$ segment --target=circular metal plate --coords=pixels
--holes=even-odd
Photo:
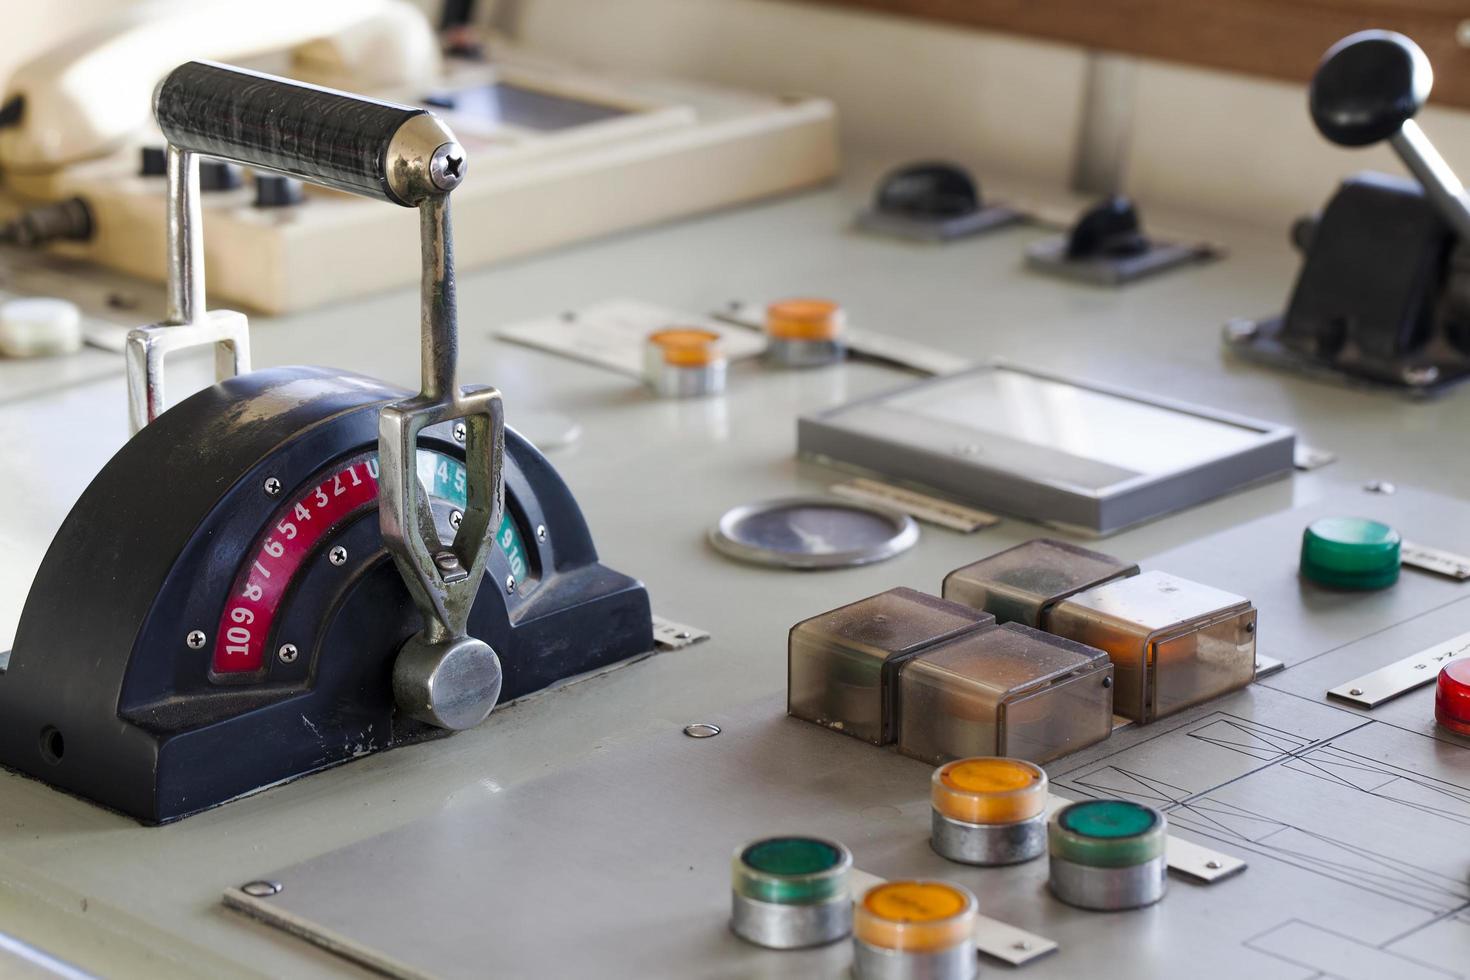
[[[906,551],[916,543],[919,533],[916,523],[909,516],[859,503],[823,497],[793,497],[739,506],[725,513],[710,534],[711,544],[720,552],[735,559],[760,564],[799,569],[822,569],[853,566],[881,561]]]

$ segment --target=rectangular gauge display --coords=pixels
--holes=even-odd
[[[1050,524],[1104,534],[1193,505],[1245,485],[1291,472],[1295,435],[1289,428],[1097,384],[1077,382],[998,363],[925,381],[800,419],[797,439],[801,454],[950,494],[960,500]]]

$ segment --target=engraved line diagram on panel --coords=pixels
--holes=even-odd
[[[1105,761],[1069,779],[1066,784],[1091,796],[1125,796],[1153,804],[1169,812],[1172,824],[1428,911],[1442,913],[1470,901],[1470,881],[1296,823],[1290,816],[1262,813],[1215,796],[1233,783],[1291,773],[1288,779],[1304,777],[1324,781],[1365,797],[1354,812],[1371,805],[1401,806],[1464,826],[1470,826],[1470,788],[1431,778],[1353,753],[1327,742],[1318,746],[1300,737],[1227,716],[1212,715],[1184,734],[1201,741],[1267,764],[1218,786],[1204,790],[1190,789],[1124,766]]]

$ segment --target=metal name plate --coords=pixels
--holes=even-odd
[[[1328,690],[1327,696],[1361,707],[1371,709],[1387,701],[1433,682],[1447,661],[1470,655],[1470,631]]]
[[[1401,564],[1432,573],[1445,576],[1460,581],[1470,580],[1470,557],[1408,541],[1401,542],[1400,556]]]
[[[1311,471],[1336,462],[1337,456],[1334,452],[1317,448],[1298,441],[1294,450],[1294,468],[1299,471]]]
[[[1054,941],[1008,924],[982,915],[977,915],[974,931],[975,944],[979,951],[1015,966],[1020,966],[1057,949],[1059,945]],[[858,901],[868,890],[885,882],[885,878],[854,868],[849,873],[854,903]]]
[[[967,533],[997,525],[1001,519],[993,514],[916,491],[868,479],[859,478],[830,486],[830,491],[837,496],[894,509],[925,522]]]
[[[1257,654],[1255,666],[1256,670],[1255,677],[1259,680],[1286,669],[1283,660],[1275,658]]]
[[[655,614],[653,614],[653,633],[656,646],[661,650],[676,650],[709,639],[710,633],[695,627],[673,621]]]
[[[1205,883],[1211,883],[1243,871],[1247,865],[1245,861],[1202,846],[1170,834],[1166,842],[1166,860],[1170,869]]]

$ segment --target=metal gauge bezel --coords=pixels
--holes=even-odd
[[[711,546],[724,555],[748,563],[793,569],[814,570],[857,566],[883,561],[906,551],[918,541],[919,528],[909,515],[855,501],[814,495],[784,497],[735,507],[723,514],[708,536]],[[789,551],[755,543],[740,533],[741,525],[753,517],[771,515],[783,511],[814,508],[854,512],[886,521],[893,531],[888,538],[868,545],[823,553]]]

